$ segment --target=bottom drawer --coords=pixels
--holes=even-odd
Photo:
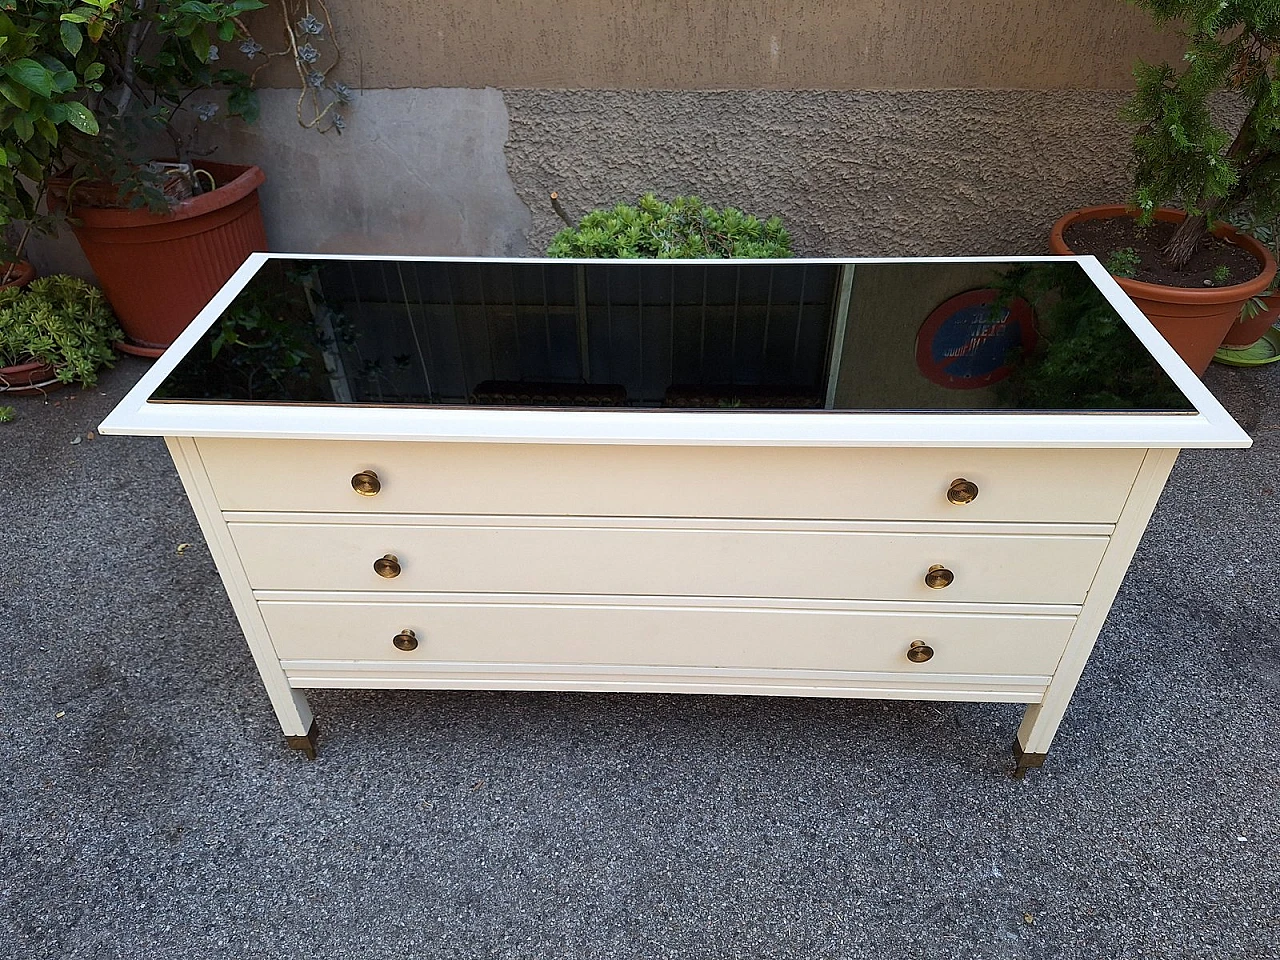
[[[260,608],[281,660],[389,661],[421,666],[430,663],[569,664],[706,667],[1039,676],[1053,674],[1076,619],[1070,616],[966,614],[628,603],[624,604],[502,601],[410,603],[261,601]],[[927,662],[911,662],[906,653],[917,639],[934,650]],[[417,648],[404,652],[392,642],[398,634],[412,630]]]

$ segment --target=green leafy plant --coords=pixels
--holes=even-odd
[[[64,274],[34,280],[25,289],[7,288],[0,291],[0,367],[36,362],[54,367],[56,378],[65,383],[77,381],[86,387],[96,383],[98,369],[111,365],[115,357],[111,344],[122,335],[102,291],[80,279]]]
[[[195,159],[208,153],[200,144],[205,126],[221,113],[253,123],[258,118],[258,101],[247,72],[222,65],[222,45],[252,40],[240,18],[267,5],[259,0],[91,0],[62,14],[63,30],[84,28],[81,49],[93,48],[95,57],[104,67],[102,91],[93,91],[84,101],[99,121],[99,135],[72,139],[64,152],[73,180],[105,181],[117,187],[120,204],[160,211],[168,208],[172,196],[165,191],[172,174],[152,167],[151,141],[160,133],[169,139],[172,155],[181,164],[192,165]],[[197,177],[187,184],[197,194],[205,186]]]
[[[1231,280],[1231,273],[1230,268],[1225,265],[1219,265],[1213,270],[1211,278],[1214,285],[1225,285]]]
[[[16,409],[11,406],[0,406],[0,423],[5,423],[12,422],[16,417]]]
[[[1256,0],[1130,0],[1161,23],[1180,22],[1187,43],[1180,70],[1170,65],[1139,63],[1135,70],[1137,89],[1122,115],[1138,126],[1132,143],[1136,162],[1134,200],[1148,223],[1158,206],[1179,204],[1187,214],[1162,253],[1175,269],[1184,268],[1213,222],[1242,207],[1273,220],[1280,207],[1280,12],[1275,3]],[[1245,110],[1233,133],[1218,121],[1224,111],[1210,108],[1222,91],[1235,95]]]
[[[1141,257],[1131,246],[1112,251],[1105,263],[1106,270],[1114,276],[1129,278],[1136,276],[1137,271],[1141,265]]]
[[[22,221],[15,240],[0,247],[0,282],[7,282],[31,235],[53,233],[59,218],[43,209],[49,176],[63,165],[63,152],[70,140],[98,136],[100,125],[89,102],[104,91],[103,78],[108,68],[99,55],[105,25],[103,9],[113,7],[115,0],[88,0],[77,8],[85,13],[69,12],[69,5],[61,0],[0,0],[0,158],[0,228]]]
[[[0,253],[9,264],[19,260],[32,233],[52,234],[66,215],[67,203],[48,204],[49,185],[55,174],[69,173],[74,182],[88,180],[115,185],[122,205],[165,211],[171,200],[165,189],[173,175],[153,170],[145,142],[158,131],[168,135],[178,162],[189,163],[196,154],[200,127],[222,108],[206,98],[212,90],[224,93],[227,114],[255,120],[258,104],[247,73],[218,67],[220,44],[248,37],[240,17],[266,5],[257,0],[0,0],[0,155],[5,160],[0,178],[0,227],[12,227],[18,238]],[[193,180],[189,192],[200,192],[201,182]]]
[[[678,197],[670,202],[660,200],[652,194],[646,194],[633,206],[620,204],[612,208],[595,210],[584,216],[578,225],[561,231],[552,241],[547,254],[552,257],[686,259],[727,258],[786,258],[792,256],[790,237],[777,216],[762,221],[731,206],[718,211],[695,197]]]

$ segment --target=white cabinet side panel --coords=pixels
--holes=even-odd
[[[290,686],[275,651],[222,516],[195,446],[189,438],[165,437],[167,445],[213,558],[285,736],[306,736],[313,719],[304,694]]]

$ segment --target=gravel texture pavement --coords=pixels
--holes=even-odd
[[[1180,459],[1045,767],[1016,782],[1007,775],[1018,706],[726,697],[462,692],[312,692],[324,739],[316,763],[287,750],[162,441],[95,436],[98,422],[146,367],[127,359],[93,388],[16,401],[18,420],[0,427],[0,958],[628,958],[633,957],[1280,958],[1280,827],[1276,813],[1280,742],[1280,368],[1210,370],[1208,384],[1257,440],[1252,450],[1187,451]]]

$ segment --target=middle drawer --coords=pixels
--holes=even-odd
[[[616,526],[500,523],[451,525],[231,522],[227,525],[254,590],[557,593],[656,596],[754,597],[1082,604],[1108,541],[1106,536],[845,531],[716,526],[654,526],[619,520]]]

